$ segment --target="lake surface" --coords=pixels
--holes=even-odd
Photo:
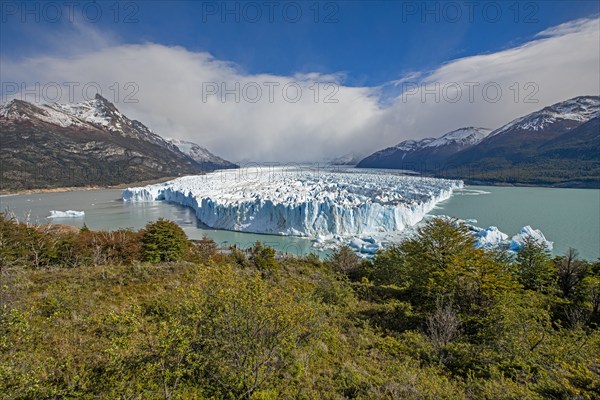
[[[600,257],[600,190],[511,187],[471,186],[456,192],[452,198],[439,204],[430,214],[435,215],[445,215],[465,219],[476,219],[478,226],[485,227],[494,225],[510,236],[515,235],[525,224],[541,230],[548,240],[554,241],[554,254],[562,254],[570,247],[578,248],[581,257],[592,260]],[[76,226],[82,226],[84,222],[90,229],[142,228],[147,222],[161,217],[172,220],[179,224],[190,238],[199,239],[206,234],[223,247],[235,244],[243,248],[251,246],[258,240],[278,250],[299,255],[313,253],[323,256],[327,254],[312,247],[310,239],[214,230],[198,223],[192,209],[161,202],[143,203],[132,203],[120,201],[121,190],[84,190],[70,192],[9,196],[0,197],[0,209],[4,212],[7,208],[22,220],[28,215],[31,222],[45,223],[50,222]],[[51,210],[70,210],[85,211],[85,218],[46,219]]]
[[[600,190],[590,189],[567,189],[526,187],[468,186],[463,190],[457,191],[452,198],[439,204],[430,214],[435,215],[447,215],[463,219],[476,219],[479,227],[496,226],[503,232],[511,236],[519,232],[521,227],[529,225],[536,229],[540,229],[548,240],[554,241],[553,254],[563,255],[570,246],[577,249],[582,257],[593,261],[600,256]]]
[[[278,251],[299,255],[314,253],[324,256],[329,253],[312,248],[311,240],[301,238],[236,232],[211,229],[198,223],[193,209],[163,202],[122,202],[121,197],[122,190],[86,190],[56,193],[46,193],[0,197],[0,211],[4,211],[8,208],[20,221],[28,217],[31,223],[54,223],[81,227],[85,223],[91,230],[112,230],[122,228],[141,229],[149,222],[162,217],[177,222],[191,239],[201,239],[205,234],[223,247],[234,245],[243,248],[252,247],[256,241],[260,241]],[[59,218],[47,219],[51,210],[64,211],[68,210],[85,211],[84,218]]]

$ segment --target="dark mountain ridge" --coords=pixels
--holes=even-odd
[[[367,168],[391,168],[410,169],[432,176],[464,179],[473,183],[547,185],[581,187],[600,187],[600,129],[599,124],[600,96],[580,96],[547,107],[514,120],[477,140],[458,146],[450,142],[431,149],[434,142],[439,141],[453,132],[447,134],[438,139],[424,139],[420,141],[405,141],[394,147],[377,152],[362,160],[357,166]]]
[[[78,186],[113,185],[198,173],[202,170],[198,163],[174,145],[153,132],[140,121],[132,120],[121,114],[115,106],[100,95],[96,95],[95,99],[76,104],[58,104],[36,105],[20,100],[14,100],[0,107],[0,190],[5,192],[29,189]]]

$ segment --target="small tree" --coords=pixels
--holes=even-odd
[[[438,351],[448,344],[459,335],[461,322],[458,316],[454,310],[452,302],[448,301],[444,302],[443,298],[438,298],[436,302],[436,306],[432,313],[427,316],[426,321],[427,332],[430,339]]]
[[[558,281],[558,285],[564,298],[571,298],[575,297],[578,288],[589,272],[589,266],[585,261],[579,260],[577,251],[573,248],[569,248],[565,255],[556,259],[555,261],[555,265],[557,269]]]
[[[250,249],[250,259],[253,263],[256,268],[263,273],[263,276],[271,276],[277,272],[278,266],[275,257],[276,253],[274,249],[269,247],[264,247],[261,242],[257,241],[252,249]]]
[[[377,284],[387,285],[391,284],[399,286],[407,285],[409,279],[405,262],[405,254],[398,246],[394,246],[378,252],[377,253],[372,263],[371,279]]]
[[[153,263],[176,261],[183,259],[189,247],[189,242],[185,233],[178,225],[171,221],[160,218],[155,222],[148,223],[145,228],[142,238],[142,247],[141,251],[143,260]]]
[[[196,248],[199,260],[203,263],[208,263],[213,256],[217,254],[218,250],[218,247],[215,241],[208,237],[209,236],[204,235],[202,239],[198,242]]]
[[[213,381],[214,386],[221,389],[228,396],[217,396],[213,398],[259,399],[274,398],[278,396],[261,397],[257,394],[263,389],[267,389],[282,376],[297,364],[295,351],[312,337],[309,332],[315,329],[314,310],[305,303],[300,303],[296,294],[292,291],[270,285],[258,275],[240,274],[225,265],[217,270],[205,271],[201,278],[202,285],[194,302],[202,311],[197,325],[201,327],[201,338],[195,347],[198,351],[197,355],[207,362],[207,379]]]
[[[360,267],[361,263],[360,259],[350,247],[344,245],[338,249],[330,256],[328,260],[332,267],[336,272],[342,273],[346,275],[349,275]]]
[[[501,293],[512,288],[513,282],[501,263],[496,260],[496,256],[474,247],[474,238],[466,226],[455,221],[435,217],[418,230],[416,237],[404,241],[399,247],[398,253],[393,259],[397,260],[394,270],[397,271],[399,284],[407,288],[416,307],[425,310],[433,310],[436,306],[436,297],[452,295],[453,307],[461,313],[478,313],[489,306],[490,302]]]
[[[529,236],[524,239],[524,244],[519,251],[516,257],[517,267],[517,277],[519,281],[526,289],[540,291],[545,291],[555,283],[556,271],[555,267],[551,261],[549,251],[543,243],[541,243]]]
[[[457,282],[456,277],[463,270],[462,266],[471,258],[475,252],[473,245],[474,241],[472,237],[465,226],[460,224],[440,218],[436,218],[426,222],[424,226],[419,228],[416,236],[403,242],[399,248],[399,253],[395,258],[402,262],[397,270],[402,273],[399,280],[409,287],[413,295],[420,299],[420,305],[432,305],[438,295],[450,293],[448,285]]]
[[[600,306],[600,278],[596,276],[589,276],[584,281],[586,291],[587,299],[591,306],[593,315],[598,315]]]

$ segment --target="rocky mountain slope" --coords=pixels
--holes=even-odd
[[[173,144],[182,152],[190,157],[197,165],[202,170],[209,170],[222,169],[237,168],[237,165],[213,154],[205,148],[195,143],[177,139],[167,139],[169,143]]]
[[[422,170],[432,170],[444,164],[449,157],[460,151],[473,146],[480,142],[490,134],[491,130],[485,128],[467,127],[448,132],[439,138],[427,138],[419,140],[407,140],[402,142],[397,145],[377,152],[360,161],[357,166],[363,168],[388,168]]]
[[[114,105],[100,95],[96,95],[95,99],[76,104],[57,104],[36,105],[20,100],[14,100],[0,107],[0,190],[4,192],[27,189],[71,186],[112,185],[198,173],[200,169],[196,161],[181,151],[174,145],[153,132],[141,122],[129,119],[118,111]]]
[[[496,130],[478,145],[449,157],[444,175],[455,176],[463,176],[468,179],[495,182],[594,187],[600,186],[600,132],[598,125],[598,119],[600,115],[600,98],[596,96],[582,96],[555,104],[510,122]]]
[[[452,132],[437,139],[410,140],[393,147],[375,153],[361,161],[357,166],[368,168],[391,168],[410,169],[430,175],[453,178],[460,178],[475,182],[519,184],[536,184],[581,187],[600,187],[600,130],[599,126],[600,96],[581,96],[555,104],[514,120],[490,133],[480,131],[472,136],[466,136],[464,141],[454,144],[447,136],[455,136]]]

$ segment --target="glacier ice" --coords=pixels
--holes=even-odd
[[[85,216],[85,212],[83,211],[73,211],[75,210],[60,211],[52,210],[47,218],[80,218]]]
[[[463,188],[462,181],[407,176],[386,172],[355,170],[342,171],[259,167],[254,169],[222,170],[204,175],[182,177],[165,183],[125,189],[122,194],[123,201],[138,202],[167,201],[193,208],[199,221],[212,228],[246,232],[302,236],[314,239],[314,247],[321,249],[334,249],[344,242],[362,256],[370,256],[378,251],[414,235],[415,227],[438,202],[448,199],[455,189]],[[476,247],[488,249],[499,248],[518,253],[528,235],[551,250],[553,243],[547,240],[541,231],[526,226],[516,235],[510,237],[494,226],[483,228],[475,226],[476,220],[455,220],[467,225],[474,236]],[[436,216],[435,218],[455,219],[445,216]]]
[[[362,239],[358,238],[354,238],[348,242],[349,247],[353,248],[355,252],[359,253],[374,254],[383,247],[382,245],[373,238],[364,238]]]
[[[475,225],[476,220],[468,219],[459,219],[450,217],[446,215],[438,215],[436,216],[427,216],[426,219],[435,218],[441,218],[451,222],[456,225],[465,225],[476,240],[474,244],[475,248],[508,250],[513,253],[520,251],[527,237],[531,237],[537,242],[544,245],[548,250],[552,250],[553,246],[553,242],[547,240],[542,232],[538,229],[534,229],[528,225],[520,229],[520,232],[509,239],[509,236],[501,231],[495,226],[491,226],[484,228]],[[407,232],[404,238],[414,236],[415,232]]]
[[[311,237],[322,241],[340,236],[364,236],[387,232],[401,231],[419,222],[438,202],[448,199],[454,190],[463,187],[462,181],[406,176],[398,174],[345,170],[341,172],[323,169],[272,167],[258,167],[236,170],[222,170],[204,175],[182,177],[165,183],[125,189],[122,194],[123,201],[140,202],[164,200],[193,208],[199,221],[213,228],[247,232]],[[370,251],[375,250],[376,243],[369,243],[360,247]]]
[[[553,242],[547,240],[541,231],[534,229],[529,225],[522,228],[518,234],[513,236],[509,245],[509,249],[516,252],[520,250],[523,246],[527,237],[530,237],[538,243],[544,245],[548,250],[552,250],[553,246]]]
[[[475,247],[480,248],[492,248],[501,246],[508,238],[508,235],[502,232],[495,226],[490,226],[490,227],[477,231],[474,235],[476,240]]]
[[[496,226],[491,226],[486,228],[482,228],[466,223],[475,238],[475,247],[479,248],[492,249],[496,248],[508,250],[512,252],[518,252],[523,246],[527,237],[530,237],[538,243],[544,245],[546,249],[551,250],[553,247],[553,242],[547,240],[542,232],[538,229],[534,229],[528,225],[522,228],[519,233],[515,235],[509,240],[509,236],[499,230]]]

